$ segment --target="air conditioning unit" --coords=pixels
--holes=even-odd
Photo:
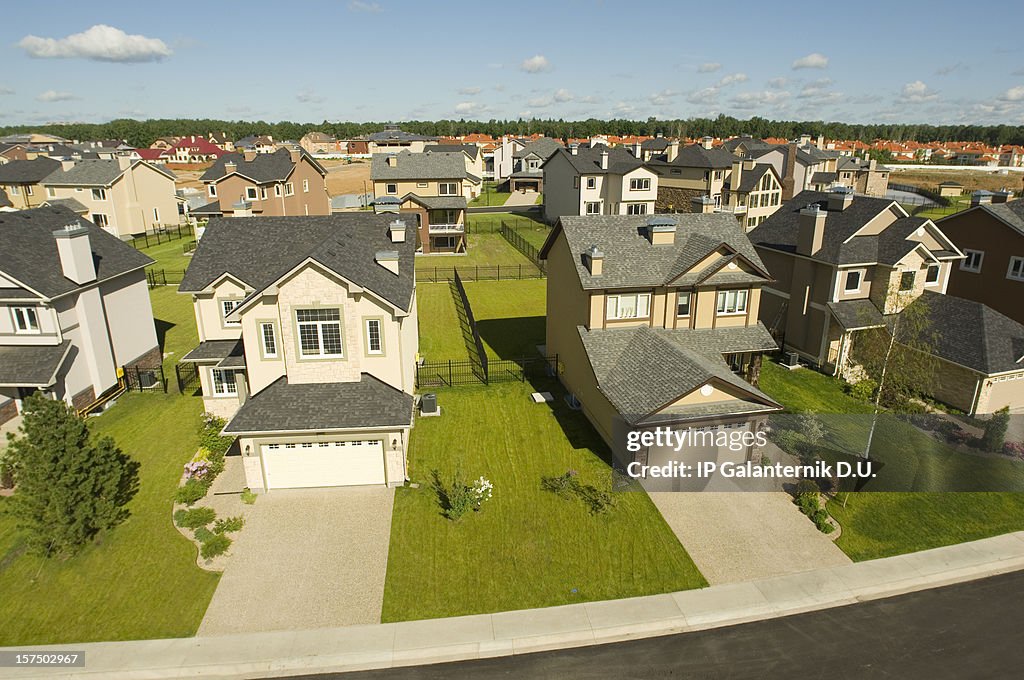
[[[432,393],[427,393],[422,395],[420,402],[420,410],[423,415],[433,415],[438,413],[438,408],[436,394]]]
[[[785,355],[785,365],[789,367],[794,368],[799,366],[799,354],[796,352],[787,352]]]

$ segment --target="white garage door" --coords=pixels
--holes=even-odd
[[[377,440],[346,442],[315,442],[262,445],[263,462],[268,488],[290,488],[385,484],[385,472],[382,442]]]

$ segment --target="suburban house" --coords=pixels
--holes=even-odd
[[[160,155],[167,163],[189,164],[202,163],[215,160],[226,153],[222,148],[202,136],[186,136],[180,138],[168,149],[163,151]]]
[[[311,154],[329,154],[337,151],[337,140],[332,136],[322,132],[316,131],[312,131],[305,134],[299,141],[299,145],[307,152]]]
[[[13,160],[0,166],[0,190],[6,194],[11,207],[17,210],[34,208],[42,204],[45,200],[45,193],[40,184],[42,180],[61,167],[61,162],[47,157],[40,156],[31,160]]]
[[[663,464],[656,451],[623,452],[622,430],[664,425],[714,430],[753,430],[762,416],[782,407],[757,388],[762,353],[776,350],[776,343],[757,316],[762,287],[772,279],[740,226],[732,216],[721,213],[635,216],[562,216],[539,253],[548,263],[546,355],[557,356],[559,378],[621,463]],[[740,456],[750,457],[749,447]]]
[[[952,269],[948,286],[949,294],[980,302],[1020,323],[1024,323],[1024,199],[1005,203],[980,205],[939,220],[937,224],[950,239],[965,255],[965,259]]]
[[[424,147],[424,152],[428,151],[434,153],[440,152],[447,153],[461,153],[465,155],[466,168],[467,172],[474,177],[483,178],[484,174],[484,160],[480,147],[475,144],[429,144]]]
[[[250,149],[243,152],[222,155],[200,178],[206,185],[207,194],[211,202],[192,213],[198,215],[239,217],[256,215],[277,216],[330,215],[330,202],[326,187],[326,170],[305,151],[281,149],[272,153],[258,153]]]
[[[520,149],[513,152],[512,170],[508,178],[508,188],[510,192],[521,191],[533,191],[540,192],[544,191],[542,166],[555,152],[563,148],[561,144],[555,140],[547,138],[541,138],[527,143]]]
[[[672,162],[678,153],[679,149],[679,144],[678,140],[670,140],[666,138],[659,133],[656,137],[639,142],[635,142],[633,146],[633,154],[646,162],[653,160],[660,159],[667,162]],[[639,147],[639,153],[636,152]]]
[[[366,135],[363,139],[368,147],[365,153],[373,154],[392,153],[398,153],[402,151],[408,151],[412,153],[422,153],[426,145],[437,141],[437,137],[416,134],[403,131],[396,125],[387,125],[384,130]]]
[[[233,142],[227,134],[226,132],[213,132],[208,135],[208,141],[224,151],[229,152],[234,151],[234,146]]]
[[[200,344],[181,360],[197,365],[206,410],[229,420],[223,433],[238,437],[248,486],[259,491],[281,488],[379,484],[402,485],[406,477],[406,453],[413,416],[414,368],[419,345],[414,270],[416,217],[358,212],[324,216],[210,220],[178,291],[192,296]]]
[[[804,191],[748,234],[775,281],[765,286],[760,315],[766,326],[780,339],[785,352],[793,352],[829,374],[846,376],[855,362],[858,332],[883,326],[909,306],[918,304],[935,335],[929,351],[936,363],[936,383],[930,388],[931,396],[971,414],[987,414],[1005,405],[1024,407],[1024,326],[978,302],[946,294],[952,272],[966,255],[932,220],[909,216],[894,200],[854,195],[850,189],[841,186],[828,193]]]
[[[770,163],[758,163],[750,159],[734,160],[728,179],[723,188],[723,210],[734,214],[747,231],[764,221],[777,210],[781,204],[781,178]]]
[[[4,309],[0,313],[0,424],[20,414],[23,398],[39,390],[82,411],[118,385],[119,368],[139,365],[152,368],[163,360],[157,340],[144,268],[154,261],[105,231],[62,207],[46,207],[0,214],[0,304]]]
[[[831,172],[818,171],[811,175],[808,188],[817,191],[826,191],[836,184],[851,188],[855,193],[873,196],[885,196],[888,190],[888,178],[890,170],[887,166],[879,165],[875,159],[867,160],[852,156],[841,156],[836,161],[836,170]]]
[[[699,201],[703,197],[709,197],[716,208],[722,207],[726,184],[736,157],[723,148],[710,146],[710,142],[686,146],[679,150],[671,160],[656,158],[647,163],[646,167],[658,175],[657,210],[669,212],[702,212],[692,209],[695,200]]]
[[[492,153],[493,173],[494,180],[500,184],[505,182],[515,170],[515,155],[528,144],[546,138],[541,135],[537,134],[526,137],[503,136],[495,146]],[[560,145],[559,140],[549,139],[549,141]]]
[[[67,202],[72,209],[84,208],[86,217],[99,227],[120,238],[156,230],[170,224],[177,225],[180,221],[174,174],[163,166],[132,160],[126,156],[118,156],[109,160],[95,160],[61,161],[58,168],[43,180],[47,203]]]
[[[585,148],[572,144],[568,149],[557,149],[542,166],[545,190],[544,219],[551,223],[564,216],[595,215],[644,215],[654,213],[659,177],[628,151],[620,147],[594,146]]]
[[[239,152],[250,151],[260,154],[268,154],[276,152],[279,148],[270,135],[251,135],[234,142],[233,146],[234,150]]]

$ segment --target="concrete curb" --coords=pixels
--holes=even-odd
[[[698,590],[529,610],[399,623],[210,637],[17,648],[36,651],[77,650],[86,652],[86,669],[4,669],[5,677],[154,679],[190,677],[215,678],[252,678],[375,669],[503,656],[614,642],[734,625],[898,595],[1024,569],[1024,531],[972,542],[883,559]]]

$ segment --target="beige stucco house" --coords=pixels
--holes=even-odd
[[[406,478],[406,452],[412,420],[414,376],[418,339],[414,270],[414,217],[359,212],[313,217],[267,217],[238,220],[211,220],[178,291],[192,296],[200,344],[182,359],[197,364],[206,411],[229,419],[224,434],[238,436],[248,486],[253,489],[379,484],[400,485]]]
[[[200,178],[205,184],[210,203],[192,211],[193,215],[209,217],[285,216],[330,215],[330,201],[326,186],[326,170],[303,149],[281,149],[263,154],[250,148],[240,153],[223,154]]]
[[[599,144],[588,148],[571,143],[568,149],[558,149],[543,163],[544,219],[552,223],[565,216],[598,215],[646,215],[654,213],[659,177],[628,151],[620,147],[609,147]]]
[[[7,198],[8,207],[18,210],[34,208],[40,206],[46,199],[45,191],[40,183],[62,165],[59,161],[45,157],[38,157],[30,160],[14,160],[0,165],[0,190]]]
[[[631,453],[622,451],[622,431],[658,425],[744,431],[758,428],[758,419],[781,407],[757,388],[762,353],[777,348],[758,316],[761,290],[771,277],[733,216],[713,213],[645,216],[565,216],[559,220],[540,253],[548,261],[546,354],[557,357],[560,380],[602,437],[612,447],[618,461],[656,464],[651,449]]]
[[[73,405],[77,409],[84,409],[118,385],[118,371],[125,366],[159,366],[161,360],[144,269],[152,260],[64,207],[42,207],[31,210],[0,213],[0,316],[0,424],[20,414],[22,399],[38,390]]]
[[[657,207],[659,211],[676,212],[702,212],[693,208],[694,202],[704,197],[709,198],[716,209],[722,208],[726,202],[724,197],[736,157],[725,149],[711,146],[710,141],[684,147],[669,161],[667,155],[654,158],[645,166],[658,175]]]
[[[781,205],[781,179],[772,165],[765,163],[757,163],[751,159],[733,160],[729,178],[724,188],[723,210],[733,213],[748,232],[773,214]]]

